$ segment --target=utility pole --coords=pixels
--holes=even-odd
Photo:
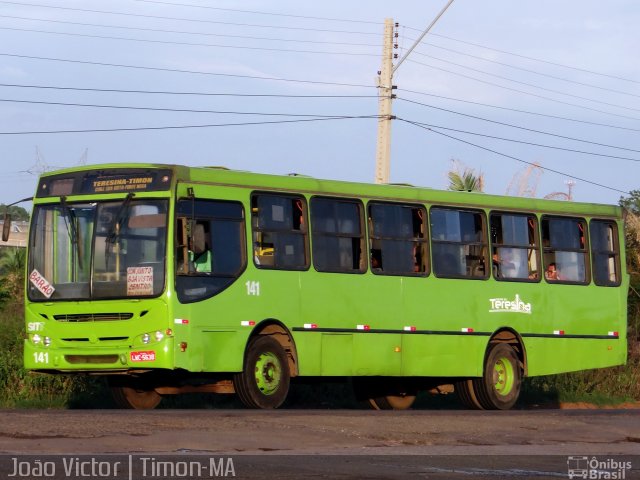
[[[380,184],[389,182],[390,174],[390,152],[392,109],[392,99],[393,53],[394,41],[393,34],[394,26],[393,19],[387,17],[384,24],[384,34],[382,60],[382,64],[381,69],[378,73],[378,95],[379,99],[377,144],[376,159],[375,183]]]
[[[376,184],[389,183],[390,175],[391,120],[395,118],[392,114],[393,87],[393,75],[400,65],[421,41],[444,13],[454,0],[448,0],[448,2],[403,57],[398,61],[397,65],[393,67],[393,59],[398,57],[392,51],[398,46],[394,42],[394,21],[389,18],[385,19],[384,30],[382,65],[377,77],[379,104],[375,178]]]

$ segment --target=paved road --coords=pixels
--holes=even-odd
[[[281,410],[275,411],[221,410],[166,410],[149,411],[91,410],[36,410],[0,411],[0,450],[3,454],[0,475],[11,469],[11,459],[25,455],[86,455],[109,454],[116,458],[122,454],[141,468],[141,458],[148,458],[144,478],[167,478],[163,475],[152,477],[153,458],[194,459],[233,458],[237,478],[269,478],[277,473],[281,478],[405,478],[409,475],[421,478],[567,478],[567,457],[594,459],[610,463],[600,466],[600,470],[618,466],[608,460],[631,461],[634,467],[625,470],[625,478],[640,478],[640,410],[550,410],[495,412],[456,411]]]

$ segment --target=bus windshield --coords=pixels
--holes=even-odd
[[[131,193],[125,200],[69,204],[63,197],[60,204],[36,206],[34,210],[29,254],[28,291],[30,300],[79,300],[157,296],[164,290],[168,200],[136,200]]]

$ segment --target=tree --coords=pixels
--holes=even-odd
[[[619,204],[626,209],[625,226],[625,238],[627,257],[627,262],[629,270],[632,274],[636,274],[640,273],[640,190],[632,190],[629,197],[620,197]]]
[[[18,206],[10,206],[8,207],[4,204],[0,204],[0,215],[4,215],[6,212],[10,213],[13,221],[28,221],[30,217],[29,212],[23,208]]]
[[[473,191],[482,192],[484,185],[484,177],[482,173],[476,174],[474,170],[465,166],[460,162],[456,160],[452,160],[452,169],[447,174],[449,181],[448,189],[454,191]]]

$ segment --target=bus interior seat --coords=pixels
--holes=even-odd
[[[192,240],[193,244],[192,249],[195,255],[201,254],[207,249],[206,244],[204,226],[203,224],[195,224]]]

